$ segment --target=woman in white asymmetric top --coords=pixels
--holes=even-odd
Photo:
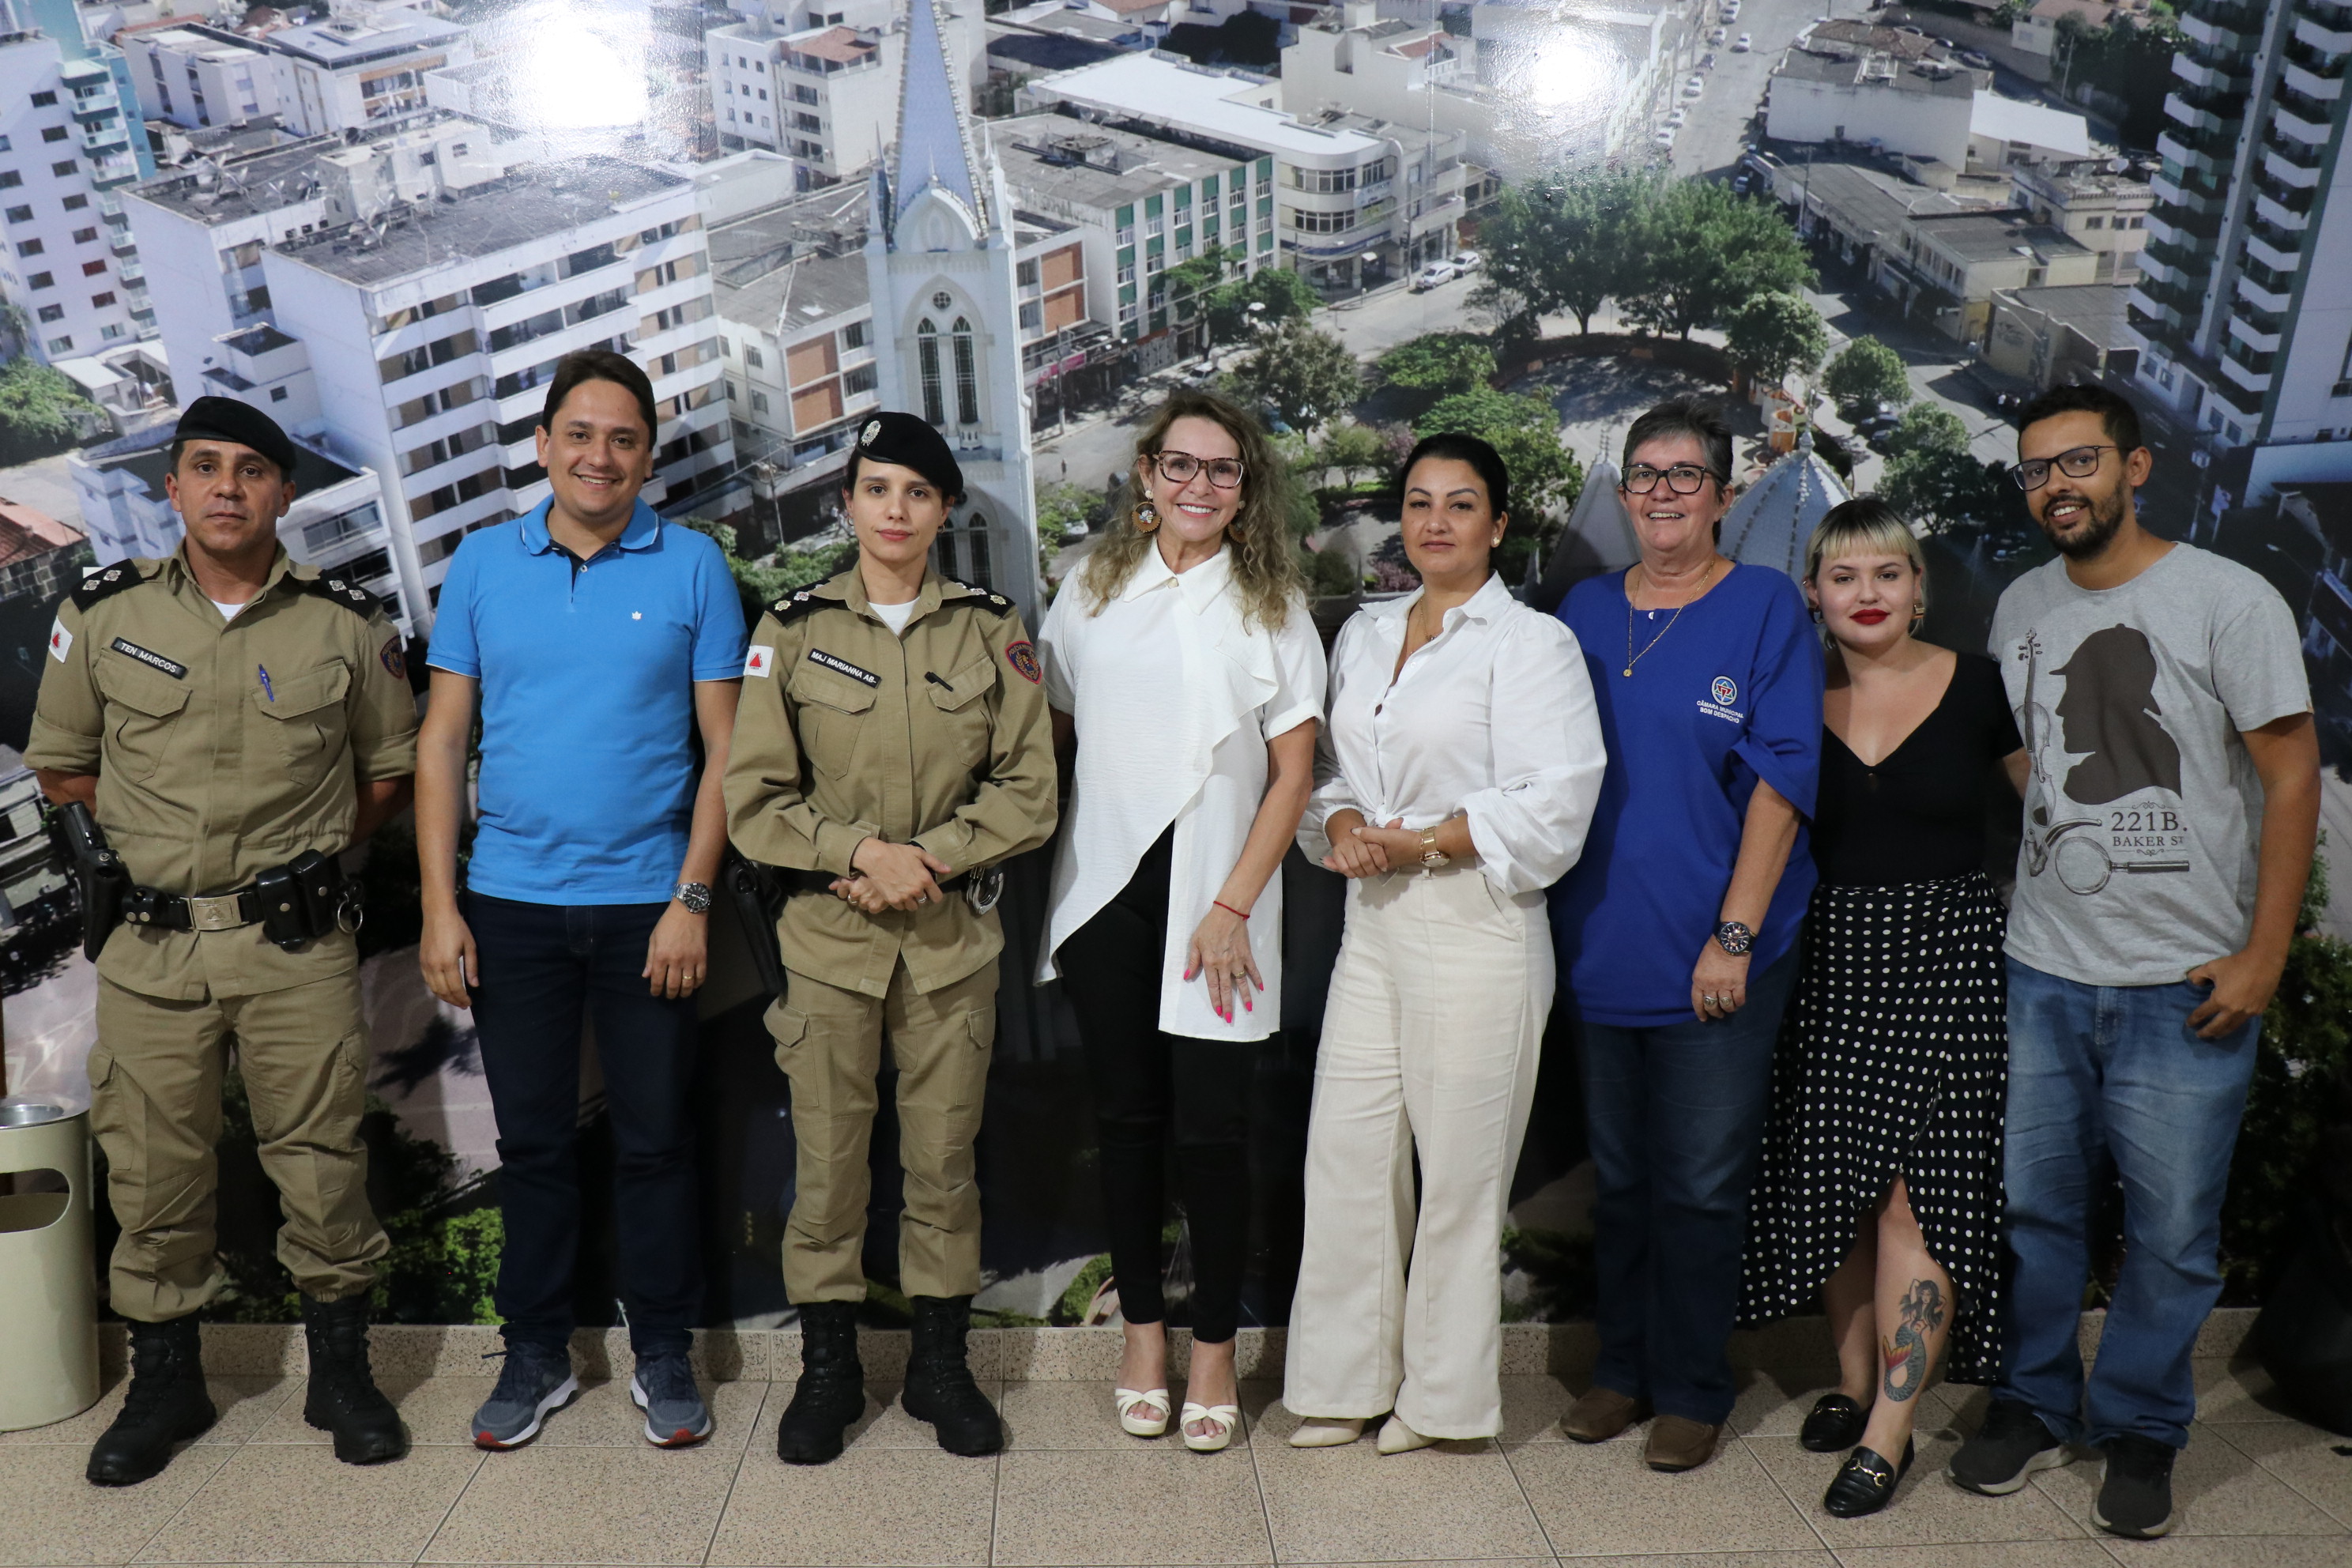
[[[1189,1447],[1223,1448],[1238,1416],[1233,1358],[1250,1215],[1247,1141],[1258,1043],[1281,1021],[1281,863],[1312,786],[1314,738],[1323,702],[1326,664],[1299,584],[1282,498],[1286,478],[1255,420],[1217,397],[1180,392],[1145,428],[1130,484],[1138,505],[1103,538],[1053,605],[1036,638],[1071,795],[1060,831],[1041,979],[1060,978],[1078,1019],[1097,1121],[1106,1219],[1127,1344],[1118,1400],[1122,1425],[1136,1436],[1157,1436],[1168,1426],[1160,1238],[1167,1216],[1162,1174],[1171,1142],[1193,1256],[1192,1357],[1181,1426]]]

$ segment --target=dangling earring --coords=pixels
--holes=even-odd
[[[1916,601],[1910,618],[1909,629],[1913,634],[1916,632],[1927,613],[1923,601]]]
[[[1137,504],[1132,514],[1133,524],[1139,531],[1148,534],[1154,532],[1160,524],[1161,519],[1150,501],[1145,500]]]
[[[1815,625],[1823,625],[1823,611],[1816,605],[1810,607],[1809,613],[1811,620]]]

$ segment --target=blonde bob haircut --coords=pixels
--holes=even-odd
[[[1171,425],[1183,418],[1204,419],[1221,426],[1234,439],[1244,468],[1241,505],[1226,531],[1226,548],[1245,621],[1270,631],[1281,629],[1305,588],[1289,530],[1289,473],[1257,420],[1229,401],[1203,391],[1178,390],[1162,405],[1140,433],[1127,485],[1131,507],[1125,518],[1113,518],[1102,541],[1087,556],[1079,579],[1097,616],[1119,595],[1156,541],[1133,522],[1132,502],[1147,496],[1151,457],[1160,451]]]
[[[1899,556],[1908,561],[1918,580],[1918,603],[1924,607],[1927,598],[1927,571],[1923,552],[1908,523],[1896,510],[1874,495],[1864,495],[1832,507],[1813,531],[1807,546],[1805,581],[1817,584],[1823,562],[1853,556]]]

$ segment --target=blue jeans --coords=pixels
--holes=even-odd
[[[2008,1301],[2003,1377],[1997,1396],[2026,1403],[2059,1437],[2095,1444],[2128,1433],[2184,1447],[2195,1406],[2190,1356],[2200,1329],[2220,1295],[2219,1217],[2255,1056],[2259,1019],[2221,1040],[2201,1040],[2186,1022],[2208,991],[2199,984],[2103,988],[2059,978],[2010,959],[2008,1007],[2011,1047],[2005,1157],[2006,1213],[2016,1268]],[[2076,1327],[2089,1268],[2087,1226],[2109,1160],[2123,1184],[2126,1254],[2087,1391]]]
[[[614,1154],[616,1280],[637,1354],[686,1351],[702,1306],[703,1284],[692,1100],[698,1042],[695,1002],[654,996],[643,973],[650,936],[667,904],[565,906],[512,901],[467,891],[461,909],[475,936],[480,969],[472,1008],[497,1123],[504,1241],[494,1300],[508,1340],[562,1351],[572,1334],[581,1217],[578,1126],[583,1016],[593,1020]]]
[[[1748,1208],[1767,1112],[1775,1042],[1799,966],[1801,940],[1749,984],[1747,1004],[1728,1020],[1637,1028],[1583,1023],[1580,1056],[1596,1185],[1594,1210],[1599,1351],[1593,1383],[1650,1404],[1658,1412],[1712,1426],[1727,1420],[1737,1394],[1727,1352],[1738,1302]]]

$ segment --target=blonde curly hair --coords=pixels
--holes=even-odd
[[[1119,595],[1154,542],[1153,535],[1133,525],[1131,500],[1148,494],[1149,459],[1160,451],[1172,424],[1186,417],[1211,420],[1234,437],[1244,468],[1241,505],[1226,530],[1226,548],[1245,621],[1271,631],[1282,628],[1305,586],[1288,527],[1290,475],[1257,420],[1231,402],[1203,391],[1178,390],[1162,405],[1140,433],[1126,489],[1131,504],[1126,516],[1113,520],[1106,537],[1089,553],[1078,579],[1097,616]]]

